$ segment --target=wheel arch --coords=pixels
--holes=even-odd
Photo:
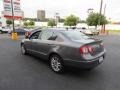
[[[20,45],[22,46],[24,44],[23,41]]]
[[[49,61],[51,59],[49,58],[53,55],[56,55],[60,57],[62,59],[63,59],[60,54],[59,54],[55,52],[51,52],[48,56]]]

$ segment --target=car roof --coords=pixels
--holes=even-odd
[[[63,29],[59,28],[61,29],[57,28],[52,28],[54,29],[49,28],[47,29],[37,29],[32,31],[31,33],[33,33],[41,31],[46,31],[57,32],[62,33],[60,32],[65,32],[69,31],[67,32],[71,31],[75,32],[73,31],[79,31],[77,30],[70,29],[66,30],[68,29],[65,29],[61,28]]]
[[[47,31],[60,32],[66,32],[69,31],[67,32],[72,31],[74,32],[75,31],[79,31],[75,29],[76,30],[70,29],[45,29],[42,31]]]

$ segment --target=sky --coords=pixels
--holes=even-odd
[[[35,18],[37,14],[37,10],[45,10],[46,12],[46,17],[54,17],[54,16],[56,12],[59,13],[62,18],[64,18],[69,15],[72,14],[73,14],[79,17],[83,20],[86,19],[87,15],[88,15],[87,11],[89,8],[93,8],[95,12],[99,12],[100,4],[100,2],[101,0],[21,0],[21,8],[24,12],[25,13],[25,17],[31,17]],[[111,20],[118,21],[120,21],[120,0],[103,0],[104,1],[103,8],[106,2],[107,5],[106,10],[106,16],[107,18],[111,18]],[[3,9],[3,7],[2,0],[0,0],[0,11],[4,10]]]

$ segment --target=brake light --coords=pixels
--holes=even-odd
[[[93,47],[91,46],[82,46],[80,49],[80,53],[82,54],[86,54],[94,52],[93,51]]]
[[[83,54],[88,54],[89,52],[87,46],[82,46],[80,49],[80,53]]]
[[[91,54],[93,51],[93,47],[92,46],[88,46],[88,50]]]

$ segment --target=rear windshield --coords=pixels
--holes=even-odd
[[[88,39],[89,37],[82,33],[78,31],[66,31],[62,32],[65,36],[72,40],[79,40],[84,39]]]

